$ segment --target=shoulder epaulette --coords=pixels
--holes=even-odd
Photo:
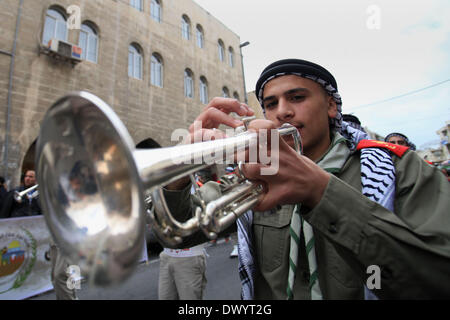
[[[374,147],[383,148],[387,149],[396,155],[401,158],[404,154],[409,148],[409,147],[399,145],[381,141],[373,140],[361,140],[358,144],[357,146],[357,150]]]

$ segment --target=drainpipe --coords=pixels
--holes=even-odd
[[[4,169],[5,175],[4,173],[5,180],[8,180],[8,160],[9,138],[10,125],[11,109],[11,101],[12,87],[14,70],[16,47],[17,43],[18,33],[20,23],[22,4],[23,6],[23,0],[20,0],[18,11],[18,16],[16,22],[16,26],[13,44],[13,48],[11,53],[6,53],[8,52],[1,51],[1,53],[6,54],[11,56],[10,68],[9,77],[9,84],[7,100],[7,116],[6,120],[5,141],[4,148],[5,148],[3,161]]]
[[[245,81],[244,66],[243,61],[242,48],[250,44],[251,43],[247,41],[241,44],[240,43],[239,49],[240,47],[241,63],[243,79],[244,91],[245,103],[248,104],[248,99],[247,94]]]

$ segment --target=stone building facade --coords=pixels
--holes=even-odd
[[[112,107],[126,126],[136,144],[145,144],[167,146],[179,142],[170,140],[174,129],[187,127],[212,97],[227,95],[244,101],[244,88],[239,36],[191,0],[1,0],[0,7],[0,175],[6,176],[12,186],[18,185],[20,173],[26,169],[34,167],[34,147],[45,112],[56,100],[69,92],[83,90],[95,94]],[[49,38],[56,38],[85,49],[83,59],[76,64],[52,54],[46,49]],[[79,8],[78,13],[72,11],[66,12],[69,7]]]

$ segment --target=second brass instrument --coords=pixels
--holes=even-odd
[[[38,196],[39,195],[39,191],[35,189],[39,188],[37,184],[33,186],[20,192],[19,191],[15,191],[14,194],[14,200],[19,203],[22,203],[24,195],[25,197],[26,195],[28,199],[32,199]],[[31,195],[27,195],[28,193],[34,191],[32,190],[35,190]]]

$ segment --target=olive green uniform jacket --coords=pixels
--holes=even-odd
[[[424,161],[413,151],[407,151],[402,158],[393,155],[396,177],[395,214],[361,194],[360,152],[358,151],[348,159],[338,176],[332,175],[321,201],[313,210],[302,206],[301,214],[314,228],[319,283],[324,299],[364,299],[363,285],[369,282],[375,284],[373,278],[378,273],[367,267],[374,265],[380,269],[380,289],[371,290],[381,299],[409,299],[450,298],[450,185],[441,172]],[[256,212],[253,219],[254,245],[256,249],[257,274],[255,281],[255,299],[286,299],[290,239],[289,228],[293,205],[286,205],[275,211]],[[303,239],[302,239],[294,288],[294,299],[310,299],[308,266]],[[180,192],[165,192],[173,215],[182,221],[190,216],[191,201],[188,187]],[[189,246],[206,240],[200,231],[193,237],[187,239],[183,246]]]

